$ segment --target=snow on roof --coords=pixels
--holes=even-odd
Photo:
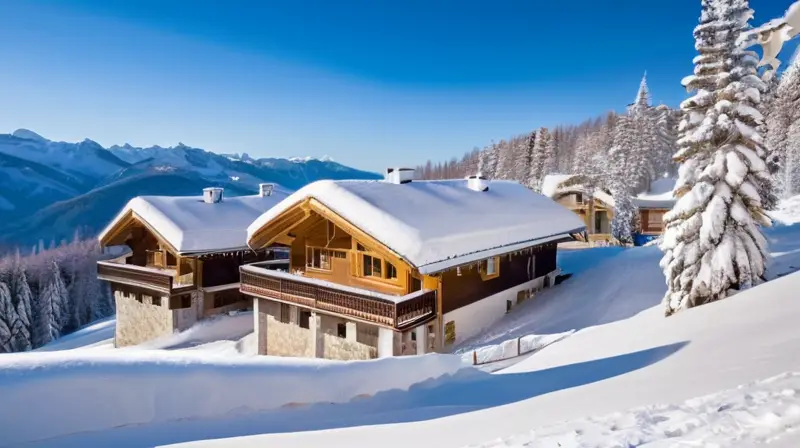
[[[247,248],[247,226],[267,210],[289,196],[290,192],[275,187],[270,196],[263,197],[256,195],[232,197],[225,197],[221,202],[210,204],[204,202],[202,196],[140,196],[130,200],[124,208],[100,234],[100,240],[123,219],[127,212],[132,211],[156,231],[181,254],[217,252]]]
[[[672,208],[675,203],[675,199],[673,195],[673,190],[677,180],[673,178],[662,178],[653,182],[649,191],[638,195],[633,201],[637,207],[646,209],[651,208]]]
[[[560,185],[564,182],[578,175],[575,174],[551,174],[545,176],[542,182],[541,192],[543,195],[551,198],[557,193],[561,190]],[[576,186],[575,188],[579,189],[581,188]]]
[[[554,174],[545,176],[542,185],[542,194],[553,199],[558,193],[575,192],[582,192],[587,193],[588,188],[582,185],[578,184],[571,185],[567,187],[561,187],[561,184],[579,175],[577,174]],[[612,196],[599,188],[592,193],[593,197],[597,199],[611,207],[615,204]]]
[[[518,250],[558,236],[568,237],[569,233],[583,231],[584,223],[577,215],[546,197],[531,191],[516,182],[490,180],[488,191],[481,192],[468,189],[466,180],[415,181],[405,184],[396,184],[383,181],[338,181],[322,180],[305,186],[255,220],[247,229],[248,241],[258,231],[286,210],[308,198],[314,198],[355,226],[385,245],[424,273],[431,273],[485,258],[487,253],[502,248]]]

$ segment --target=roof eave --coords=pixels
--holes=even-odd
[[[458,256],[451,258],[430,263],[423,265],[418,268],[419,272],[424,275],[430,275],[439,273],[453,268],[457,266],[473,263],[486,258],[520,250],[546,243],[570,241],[574,239],[571,235],[583,232],[586,228],[585,225],[571,230],[557,233],[549,236],[510,244]]]

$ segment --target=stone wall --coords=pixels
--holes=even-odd
[[[267,340],[267,354],[277,356],[310,357],[314,357],[314,348],[311,341],[312,335],[311,330],[303,328],[295,324],[289,323],[282,323],[274,318],[272,315],[266,314]]]
[[[377,348],[357,342],[347,340],[331,334],[323,334],[324,342],[323,357],[327,359],[342,360],[365,360],[377,358]]]
[[[122,347],[139,344],[162,336],[172,334],[174,329],[173,312],[168,309],[168,297],[154,297],[144,293],[115,289],[114,294],[116,305],[116,320],[115,347]]]

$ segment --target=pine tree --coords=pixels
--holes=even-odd
[[[666,277],[668,289],[664,301],[667,315],[683,309],[726,298],[737,290],[744,290],[760,282],[764,273],[766,260],[766,242],[758,225],[771,225],[763,209],[759,191],[760,182],[769,178],[766,168],[763,140],[756,130],[763,116],[757,109],[764,84],[756,75],[757,55],[736,47],[735,40],[748,25],[746,19],[751,11],[746,0],[703,0],[700,23],[695,29],[696,48],[700,54],[695,59],[694,75],[684,78],[683,85],[695,94],[680,105],[685,114],[680,127],[679,149],[675,159],[681,164],[676,191],[678,199],[674,208],[664,218],[666,228],[661,247],[665,253],[661,265]]]
[[[68,300],[68,292],[62,278],[60,270],[57,263],[53,260],[50,270],[50,277],[40,297],[38,304],[40,308],[39,312],[39,316],[41,320],[40,324],[44,326],[46,322],[46,335],[41,334],[41,338],[52,340],[59,338],[65,321],[64,316],[68,316],[68,311],[65,307]]]
[[[535,140],[532,158],[530,180],[532,188],[537,191],[541,191],[541,185],[545,176],[546,152],[546,148],[551,145],[551,137],[548,129],[543,127],[539,129]]]
[[[537,133],[534,131],[529,133],[525,141],[525,145],[527,150],[527,173],[524,173],[523,179],[521,179],[521,183],[531,189],[535,190],[538,186],[537,180],[538,178],[537,166],[536,139]]]
[[[18,323],[19,319],[17,315],[16,310],[12,302],[11,293],[8,287],[4,282],[0,282],[0,353],[10,353],[16,351],[14,344],[19,327]]]
[[[792,127],[800,118],[800,73],[800,58],[795,56],[781,76],[777,86],[774,90],[774,97],[770,102],[770,106],[766,121],[767,135],[766,143],[769,153],[770,168],[774,175],[777,190],[780,197],[787,198],[800,192],[800,143],[795,139],[800,135],[796,132],[797,126]]]
[[[631,116],[620,116],[615,131],[614,145],[609,152],[609,174],[608,185],[614,198],[614,214],[612,222],[612,234],[621,244],[631,244],[633,240],[633,221],[637,212],[632,200],[632,192],[639,182],[640,156],[637,152],[637,138],[636,119]]]
[[[545,176],[556,173],[558,165],[557,150],[558,149],[561,135],[557,128],[554,133],[548,133],[547,138],[543,143],[544,155],[541,177],[543,180]]]
[[[25,268],[18,251],[12,263],[12,268],[9,277],[8,287],[10,291],[12,303],[16,311],[16,321],[13,328],[15,336],[12,342],[12,349],[18,352],[32,349],[31,330],[32,314],[31,310],[32,302],[32,295],[25,270]]]

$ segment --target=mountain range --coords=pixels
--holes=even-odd
[[[257,193],[258,183],[269,182],[293,190],[320,179],[380,179],[380,174],[355,169],[338,163],[328,158],[253,158],[246,154],[219,154],[181,144],[166,148],[158,146],[143,148],[128,145],[105,147],[89,139],[76,143],[51,141],[30,130],[21,129],[9,134],[0,134],[0,248],[56,242],[73,238],[77,230],[82,236],[93,236],[133,197],[141,195],[200,195],[203,187],[216,186],[225,188],[225,194],[231,196]]]

